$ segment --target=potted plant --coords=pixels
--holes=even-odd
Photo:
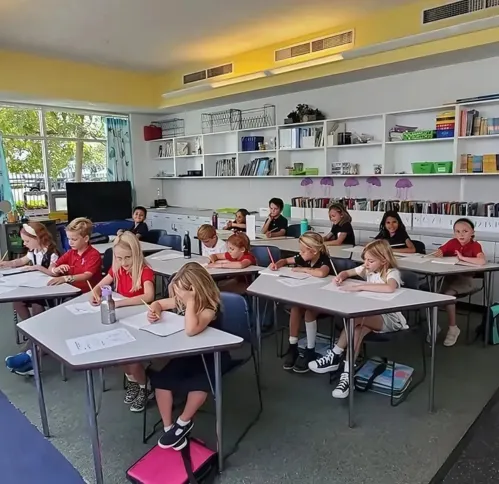
[[[283,121],[287,124],[314,121],[326,119],[324,115],[320,110],[311,108],[308,104],[298,104],[295,110],[289,113],[286,119]]]

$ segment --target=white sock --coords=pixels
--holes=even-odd
[[[168,426],[165,426],[164,428],[164,432],[167,432],[174,426],[172,425]]]
[[[180,417],[177,419],[177,423],[182,427],[188,426],[187,425],[191,422],[189,421],[183,421]]]
[[[141,389],[145,389],[146,385],[144,384],[139,384],[139,386]]]
[[[137,383],[135,378],[131,375],[125,374],[128,381],[131,382]]]
[[[343,372],[345,373],[349,373],[349,363],[350,362],[346,361],[344,363],[344,368]]]
[[[317,322],[318,321],[314,320],[309,322],[305,322],[306,335],[307,339],[307,348],[310,349],[316,348],[315,347],[317,331]]]
[[[32,350],[27,350],[26,353],[31,359],[32,356]]]
[[[341,348],[337,345],[335,345],[332,350],[334,354],[339,355],[343,354],[344,350],[345,349]]]
[[[298,338],[296,337],[290,336],[289,339],[289,344],[292,345],[296,345],[298,342]]]

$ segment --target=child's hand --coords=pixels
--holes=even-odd
[[[226,229],[231,229],[232,227],[232,223],[233,223],[232,221],[228,221],[226,227],[228,228]]]
[[[299,267],[294,267],[291,269],[293,273],[294,272],[304,273],[308,272],[308,270],[307,268]]]
[[[434,257],[439,258],[443,257],[443,253],[439,248],[433,255]]]
[[[101,288],[99,287],[94,287],[92,291],[90,293],[90,304],[94,306],[96,306],[100,305],[101,301]],[[116,301],[116,306],[118,302],[119,301]]]
[[[161,318],[161,314],[162,310],[161,305],[157,302],[156,301],[152,303],[151,302],[150,309],[147,314],[147,318],[150,323],[158,322]]]
[[[269,266],[269,268],[273,271],[277,271],[279,269],[276,263],[271,263]]]
[[[359,292],[364,290],[363,288],[363,284],[355,284],[351,285],[347,285],[341,288],[343,289],[340,290],[347,292]]]
[[[214,263],[218,260],[216,256],[217,255],[210,255],[209,257],[209,261],[210,263]]]
[[[336,285],[341,285],[341,284],[348,276],[349,275],[345,274],[345,271],[341,271],[334,279],[334,283],[335,281]]]
[[[53,286],[60,285],[65,283],[65,278],[61,276],[62,277],[56,277],[49,280],[47,284],[49,286]]]
[[[1,261],[0,264],[0,268],[6,268],[10,266],[10,261]]]
[[[27,266],[23,267],[23,271],[25,271],[27,272],[40,270],[40,266],[39,265],[35,265],[33,266]]]
[[[69,272],[70,270],[70,266],[66,264],[64,264],[62,265],[57,267],[54,272],[60,274],[65,274]]]
[[[181,289],[180,288],[176,290],[176,295],[187,305],[190,301],[194,300],[195,294],[195,292],[193,288],[191,290],[187,290]]]
[[[458,260],[463,261],[464,259],[464,257],[460,251],[456,250],[455,253],[455,254],[458,259]]]

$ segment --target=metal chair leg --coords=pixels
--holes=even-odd
[[[62,381],[66,382],[67,380],[66,369],[63,363],[61,363],[60,368],[61,373]]]
[[[21,340],[19,332],[17,328],[17,325],[19,321],[18,319],[18,315],[16,310],[13,310],[13,317],[14,325],[16,340],[16,344],[19,345],[22,343]]]

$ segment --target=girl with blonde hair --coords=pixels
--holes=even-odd
[[[309,363],[315,360],[315,349],[317,330],[317,318],[318,314],[314,311],[297,306],[291,308],[289,327],[289,346],[284,359],[283,368],[298,373],[305,373],[309,371]],[[313,232],[306,232],[299,239],[300,253],[294,257],[280,260],[270,266],[271,269],[276,271],[288,265],[295,265],[292,271],[306,273],[313,277],[323,278],[334,273],[333,266],[321,235]],[[307,347],[301,355],[298,350],[298,338],[302,319],[304,319],[307,339]]]
[[[386,240],[375,240],[365,247],[362,254],[364,264],[353,269],[340,272],[334,281],[339,285],[349,278],[358,276],[364,279],[365,283],[344,285],[343,290],[350,292],[368,291],[382,293],[392,293],[403,285],[402,280],[392,249]],[[371,332],[391,332],[408,329],[405,317],[400,312],[384,314],[355,319],[354,342],[355,353],[354,361],[358,353],[364,337]],[[343,330],[336,345],[325,356],[310,363],[309,368],[316,373],[325,373],[338,370],[347,346],[347,333]],[[346,398],[349,394],[349,372],[348,357],[344,363],[344,368],[337,386],[331,395],[335,398]]]
[[[212,353],[203,356],[197,355],[171,359],[160,371],[151,371],[149,375],[151,383],[155,391],[158,406],[164,426],[164,432],[157,443],[162,448],[180,450],[187,444],[186,438],[193,426],[193,418],[206,399],[210,390],[210,381],[214,382],[214,363]],[[189,336],[195,336],[202,332],[209,326],[219,329],[220,303],[220,293],[214,281],[205,268],[196,262],[189,262],[182,267],[169,283],[169,298],[153,302],[147,317],[151,323],[161,320],[162,311],[172,311],[185,317],[185,333]],[[173,398],[175,394],[187,395],[185,407],[177,420],[173,421],[172,416]],[[228,353],[222,353],[222,367],[226,365],[230,357]]]
[[[116,308],[138,305],[152,302],[155,296],[154,281],[154,273],[145,261],[138,238],[132,232],[124,232],[116,237],[113,243],[113,264],[108,273],[99,284],[94,287],[90,294],[90,301],[92,305],[99,305],[101,301],[102,286],[114,286],[114,291],[124,298],[115,301]],[[144,367],[141,363],[134,363],[125,366],[126,383],[124,403],[130,405],[130,412],[142,412],[148,400],[155,395],[146,386],[147,380]]]

